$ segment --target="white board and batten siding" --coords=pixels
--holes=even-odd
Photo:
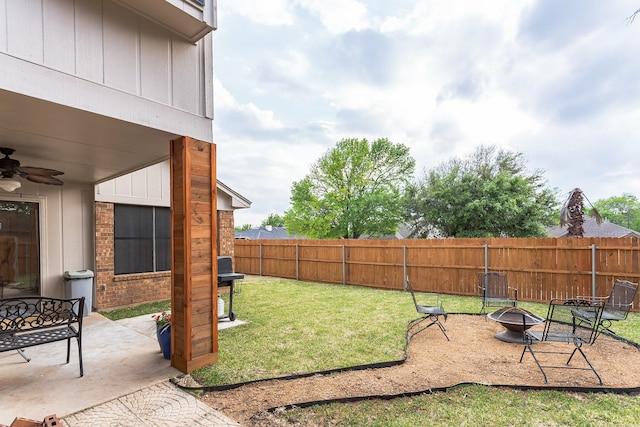
[[[115,90],[112,99],[88,99],[64,103],[64,105],[94,106],[118,102],[117,92],[123,92],[201,117],[213,118],[213,95],[212,34],[208,34],[194,43],[181,37],[164,27],[124,6],[128,3],[138,3],[128,0],[115,1],[111,0],[0,0],[0,52],[47,68],[55,75],[59,73],[102,85]],[[57,88],[51,88],[51,99],[42,88],[41,98],[61,103],[54,94]],[[196,2],[189,0],[172,0],[167,3],[184,3],[193,6]],[[73,96],[74,87],[66,87],[66,96]],[[82,92],[75,95],[85,97],[88,93]],[[137,117],[129,117],[130,121],[136,122]],[[175,134],[187,134],[178,129]],[[60,78],[61,83],[69,80]],[[152,0],[159,3],[166,0]]]

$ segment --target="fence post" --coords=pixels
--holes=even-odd
[[[592,257],[592,302],[594,302],[595,304],[596,292],[596,244],[592,244]]]
[[[342,247],[342,284],[345,285],[346,285],[346,253],[345,245],[343,242]]]
[[[489,245],[485,243],[484,246],[484,271],[486,275],[488,272],[488,249]]]
[[[261,277],[262,275],[262,259],[263,245],[264,244],[260,243],[259,252],[259,271]]]
[[[296,281],[299,281],[299,244],[296,244]]]
[[[405,244],[403,247],[403,291],[405,291],[406,293],[407,287],[406,279],[407,277],[407,247]]]

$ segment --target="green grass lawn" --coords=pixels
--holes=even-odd
[[[270,278],[249,278],[240,285],[240,292],[234,296],[234,310],[240,319],[249,321],[246,325],[219,331],[219,363],[198,370],[191,374],[209,385],[214,385],[252,380],[384,361],[402,359],[404,355],[405,335],[407,323],[417,316],[409,294],[349,286],[321,284]]]
[[[405,292],[380,290],[360,287],[313,283],[266,277],[248,277],[239,287],[239,293],[234,296],[234,310],[240,319],[249,321],[246,325],[219,331],[219,363],[197,370],[192,375],[208,385],[218,385],[272,377],[402,359],[404,355],[406,329],[409,322],[418,317],[409,294]],[[449,313],[478,313],[481,307],[480,298],[442,295],[440,300]],[[632,313],[629,320],[617,328],[624,337],[637,342],[640,337],[640,315]],[[541,316],[546,316],[547,304],[521,302],[519,306]]]
[[[135,306],[106,311],[102,311],[99,313],[112,320],[117,320],[134,317],[146,314],[150,314],[165,311],[170,311],[171,307],[170,300],[148,303]]]
[[[410,294],[398,291],[389,291],[350,286],[322,284],[266,277],[247,276],[245,280],[236,283],[233,309],[246,324],[219,331],[219,363],[193,371],[191,375],[206,385],[219,385],[400,359],[404,357],[406,327],[417,316]],[[390,401],[338,404],[286,412],[282,417],[297,420],[301,425],[312,424],[311,420],[333,420],[327,425],[380,426],[410,426],[426,424],[465,426],[470,425],[635,425],[638,421],[640,403],[637,397],[602,394],[591,395],[547,392],[522,392],[478,386],[456,387],[448,392]],[[442,302],[448,313],[477,313],[481,307],[480,298],[442,295]],[[640,313],[631,313],[628,320],[614,327],[623,337],[636,342],[640,342]],[[166,310],[167,302],[123,310],[103,313],[112,318],[126,317]],[[541,316],[546,316],[546,304],[520,302],[519,306]]]
[[[276,414],[293,425],[393,427],[410,427],[426,425],[445,426],[532,426],[637,426],[640,419],[640,403],[638,397],[612,394],[586,394],[551,391],[522,391],[494,388],[477,385],[453,387],[447,391],[421,395],[416,397],[388,400],[373,400],[344,404],[319,405],[303,409],[295,409]]]

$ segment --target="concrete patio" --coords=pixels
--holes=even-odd
[[[40,420],[53,413],[67,425],[87,425],[89,419],[100,420],[108,425],[145,425],[144,414],[139,408],[113,408],[130,399],[119,399],[127,395],[133,396],[134,400],[147,402],[160,399],[172,408],[173,414],[162,411],[164,419],[154,425],[184,425],[185,417],[199,416],[203,424],[191,419],[192,425],[206,425],[231,426],[237,424],[208,407],[189,394],[168,383],[168,379],[182,375],[161,354],[155,335],[155,324],[149,315],[114,322],[97,313],[84,318],[83,329],[83,347],[84,377],[79,377],[77,344],[73,341],[69,365],[66,362],[66,342],[58,342],[24,349],[32,361],[28,363],[16,352],[0,353],[0,424],[10,424],[17,417]],[[220,322],[219,328],[234,326],[243,322]],[[167,415],[180,418],[167,419]],[[180,411],[187,411],[182,416]],[[133,417],[128,422],[127,416]],[[152,410],[148,415],[153,416]]]

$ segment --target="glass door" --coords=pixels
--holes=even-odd
[[[35,296],[40,295],[39,211],[39,206],[37,202],[4,201],[0,200],[0,298]]]

